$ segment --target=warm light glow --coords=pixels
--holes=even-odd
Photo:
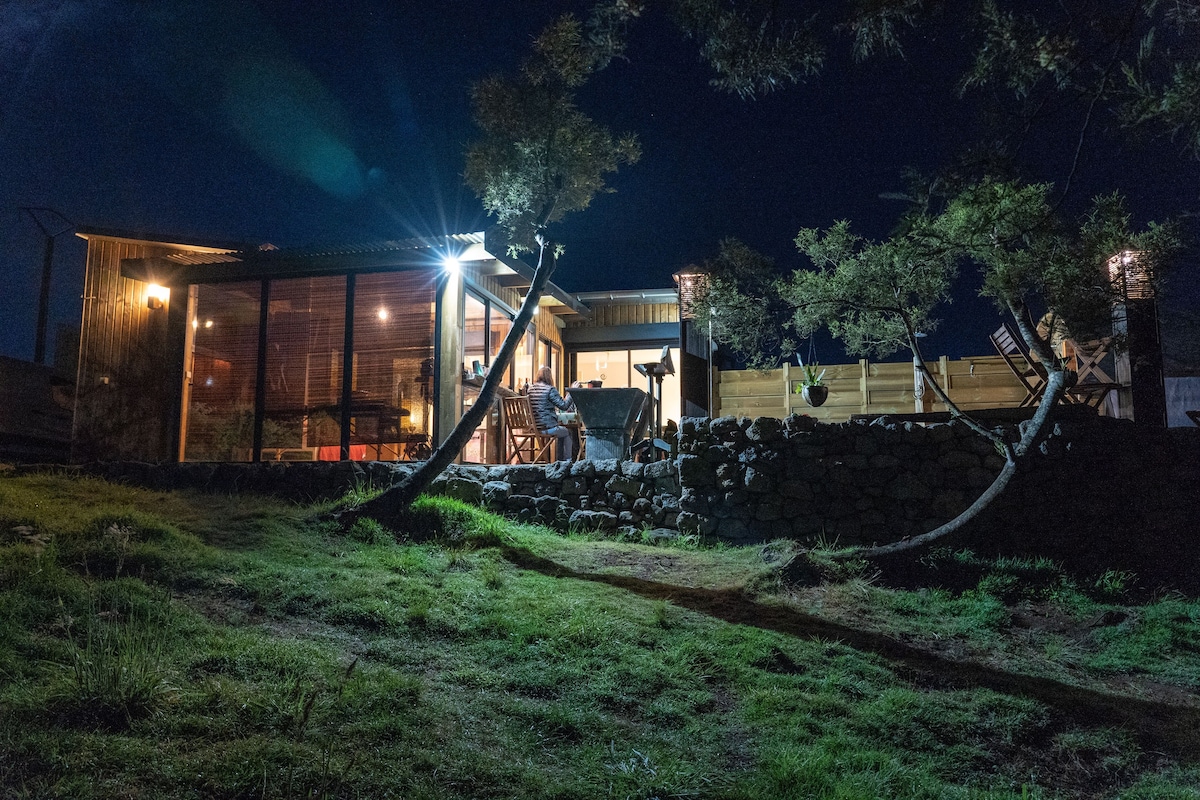
[[[212,328],[214,323],[212,319],[207,319],[204,324],[204,328],[208,329]]]
[[[160,285],[151,283],[147,286],[146,293],[146,304],[149,309],[156,310],[163,308],[164,304],[169,300],[170,290]]]
[[[710,278],[708,274],[700,268],[693,265],[673,274],[673,278],[678,286],[678,294],[682,319],[695,319],[695,308],[697,297],[703,294],[709,282]]]
[[[1155,297],[1155,289],[1153,279],[1153,267],[1147,255],[1142,251],[1125,250],[1111,257],[1108,261],[1109,279],[1116,285],[1127,299],[1149,299]]]
[[[191,323],[194,330],[199,328],[199,322],[197,318],[193,318],[192,323]]]
[[[377,315],[378,319],[382,322],[386,322],[389,317],[389,310],[385,307],[380,307],[377,311]]]

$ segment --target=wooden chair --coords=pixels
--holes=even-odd
[[[1018,407],[1032,407],[1040,402],[1046,388],[1048,373],[1044,366],[1030,354],[1023,340],[1005,324],[989,337],[997,351],[1005,361],[1013,373],[1027,390],[1027,394]],[[1093,363],[1089,372],[1080,372],[1078,382],[1064,390],[1062,402],[1068,404],[1083,405],[1097,410],[1111,391],[1121,387],[1116,383],[1094,380],[1097,372],[1107,378]]]
[[[513,458],[517,459],[516,463],[551,463],[554,459],[553,450],[557,437],[541,432],[537,426],[528,397],[524,396],[502,397],[505,427],[507,431],[507,442],[506,463],[513,463]]]
[[[1040,400],[1046,387],[1046,370],[1030,354],[1023,340],[1012,331],[1006,323],[989,337],[993,345],[1010,369],[1027,391],[1026,397],[1020,402],[1019,407],[1028,407],[1036,405]]]

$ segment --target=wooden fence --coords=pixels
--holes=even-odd
[[[919,402],[914,395],[914,369],[911,363],[872,363],[864,359],[857,363],[824,366],[824,382],[829,388],[829,397],[821,407],[808,407],[800,393],[801,369],[785,364],[781,369],[725,371],[719,372],[716,379],[716,415],[784,417],[791,413],[801,413],[828,422],[845,421],[855,414],[895,414],[946,410],[928,386]],[[931,374],[963,410],[987,408],[1017,407],[1026,396],[1026,391],[999,356],[971,357],[952,361],[944,357],[927,363]]]

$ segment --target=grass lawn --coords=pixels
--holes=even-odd
[[[330,508],[289,505],[257,497],[155,492],[49,474],[0,478],[0,798],[1078,798],[1200,798],[1200,601],[1175,594],[1133,598],[1135,576],[1113,572],[1082,579],[1049,562],[983,559],[949,550],[925,554],[924,569],[956,580],[900,590],[862,564],[826,569],[822,580],[797,581],[789,543],[743,548],[616,542],[519,526],[452,501],[422,500],[403,532],[361,522],[347,535],[321,516]]]

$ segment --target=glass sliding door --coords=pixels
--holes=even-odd
[[[634,369],[634,365],[658,362],[662,352],[660,348],[578,352],[573,356],[576,373],[572,379],[582,381],[601,380],[604,387],[631,387],[649,391],[650,381]],[[669,420],[680,420],[681,396],[679,374],[675,373],[664,377],[662,384],[662,417],[665,424]],[[672,347],[670,351],[674,365],[680,364],[680,353],[678,347]]]
[[[435,272],[411,271],[360,275],[356,278],[350,406],[345,412],[350,417],[351,460],[416,460],[429,455],[433,412]]]
[[[339,407],[341,390],[341,361],[344,349],[346,284],[344,275],[272,281],[269,292],[265,376],[265,416],[263,428],[262,460],[310,461],[333,455],[327,448],[337,449],[340,443],[341,411]]]
[[[216,285],[195,286],[191,320],[193,345],[186,368],[189,390],[182,425],[184,445],[183,458],[188,461],[248,461],[252,459],[260,313],[261,281],[249,281]]]

